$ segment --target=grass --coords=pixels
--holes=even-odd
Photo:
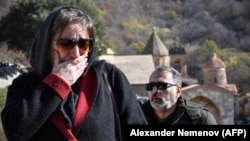
[[[0,110],[1,112],[5,104],[7,89],[7,87],[5,88],[0,89]],[[7,140],[4,133],[2,125],[1,118],[0,119],[0,123],[1,121],[0,128],[0,141],[7,141]]]

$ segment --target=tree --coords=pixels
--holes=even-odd
[[[43,21],[49,13],[55,8],[59,6],[66,5],[70,5],[80,7],[86,10],[93,19],[94,24],[95,28],[96,36],[97,55],[100,55],[106,48],[108,43],[105,39],[106,33],[106,29],[101,14],[99,10],[96,6],[95,3],[90,0],[56,0],[52,1],[46,0],[47,1],[41,0],[19,0],[10,6],[10,12],[0,20],[0,30],[1,28],[0,37],[0,42],[6,42],[9,49],[16,51],[21,51],[25,54],[28,59],[30,55],[30,49],[36,33],[40,26]]]
[[[10,12],[0,20],[0,30],[1,28],[0,37],[0,42],[6,42],[8,46],[8,50],[9,49],[16,51],[22,51],[28,54],[31,43],[34,37],[35,33],[39,26],[42,21],[42,19],[37,16],[35,17],[41,10],[41,5],[39,4],[35,4],[34,2],[26,3],[20,3],[22,2],[15,4],[10,7]]]

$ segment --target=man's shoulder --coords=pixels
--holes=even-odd
[[[143,113],[149,113],[154,110],[153,109],[153,108],[150,103],[149,99],[145,100],[142,101],[138,99],[139,102],[143,111],[145,112]]]
[[[204,115],[205,114],[207,114],[208,110],[208,109],[201,105],[193,102],[189,100],[187,100],[183,98],[183,105],[181,106],[185,107],[186,111],[190,116],[195,117],[200,117]]]
[[[216,124],[216,122],[213,116],[209,111],[208,108],[205,107],[201,105],[188,100],[184,100],[185,106],[184,106],[186,110],[187,113],[191,119],[198,119],[198,118],[202,119],[202,124],[208,124],[206,123],[212,124]]]

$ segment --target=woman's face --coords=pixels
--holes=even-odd
[[[83,55],[86,55],[91,51],[93,43],[93,40],[89,38],[89,34],[86,28],[85,28],[79,24],[69,24],[63,31],[61,34],[57,34],[53,39],[52,48],[59,54],[60,62],[63,62],[67,60],[71,60]]]

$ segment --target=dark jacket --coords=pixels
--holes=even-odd
[[[13,141],[26,141],[30,140],[39,141],[62,141],[66,140],[49,118],[52,114],[59,106],[63,100],[58,92],[43,82],[37,84],[35,83],[36,73],[31,72],[21,75],[13,81],[13,84],[9,87],[7,99],[5,107],[1,113],[3,126],[8,140]],[[105,65],[105,61],[98,62],[94,62],[90,70],[94,71],[97,77],[96,95],[88,113],[80,125],[79,129],[75,132],[77,139],[87,141],[111,141],[115,140],[115,126],[114,113],[111,98],[103,80],[102,73],[103,68]],[[122,72],[117,67],[115,70],[115,81],[114,94],[117,98],[118,110],[120,114],[121,125],[122,129],[129,124],[146,124],[146,121],[140,108],[137,100],[128,81]],[[60,87],[63,87],[63,81],[61,84],[56,84]]]
[[[91,141],[112,141],[116,140],[114,112],[111,99],[110,92],[104,82],[103,75],[103,71],[106,65],[110,79],[112,74],[114,74],[114,94],[116,98],[117,107],[120,118],[121,129],[124,137],[125,130],[125,126],[131,124],[147,124],[146,120],[134,93],[132,87],[124,74],[119,68],[115,68],[113,73],[111,69],[111,64],[108,64],[104,61],[98,61],[94,60],[95,52],[95,45],[92,51],[88,53],[88,65],[82,77],[77,81],[76,85],[70,86],[63,80],[55,74],[51,73],[53,65],[50,57],[51,45],[52,40],[51,29],[54,20],[58,12],[59,7],[53,11],[45,20],[36,36],[32,46],[30,63],[32,67],[33,71],[21,75],[14,80],[8,89],[5,106],[1,113],[2,123],[6,137],[10,141],[64,141],[68,140]]]
[[[175,125],[208,125],[217,124],[217,123],[214,117],[208,110],[201,106],[185,99],[184,99],[182,95],[178,100],[177,103],[177,107],[175,111],[171,114],[171,118],[169,122],[159,123],[157,124]],[[154,114],[154,110],[151,106],[149,100],[141,105],[145,116],[148,122],[148,124],[153,125],[151,124],[156,124],[154,121],[156,120],[156,115]]]

